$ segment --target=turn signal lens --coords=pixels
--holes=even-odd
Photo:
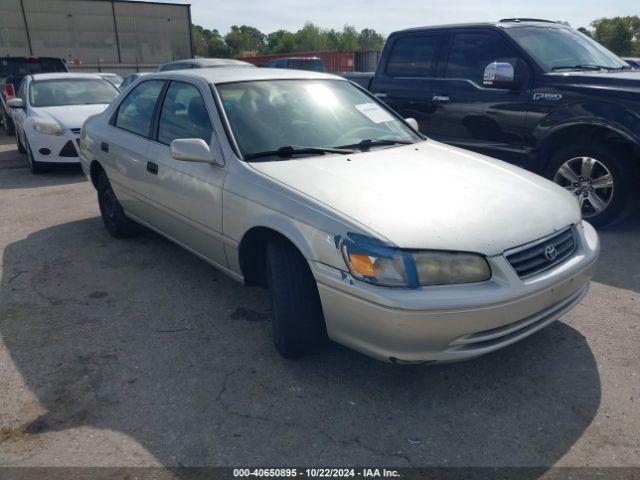
[[[357,272],[362,275],[371,276],[376,276],[379,272],[375,265],[375,258],[366,255],[356,254],[349,254],[349,258],[352,268]]]

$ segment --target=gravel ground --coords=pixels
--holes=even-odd
[[[151,232],[126,241],[110,238],[99,219],[95,192],[77,168],[63,168],[38,176],[30,174],[23,156],[16,154],[13,139],[0,138],[0,427],[0,464],[26,466],[241,466],[245,465],[532,466],[640,466],[640,214],[601,233],[603,250],[598,274],[586,299],[560,321],[516,345],[471,362],[435,367],[400,367],[380,363],[334,344],[320,355],[297,361],[282,360],[271,346],[268,297],[261,289],[243,287],[188,253]]]

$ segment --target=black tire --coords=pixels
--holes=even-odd
[[[9,136],[13,136],[15,133],[15,127],[12,120],[9,116],[8,114],[3,107],[0,107],[2,119],[3,127],[6,135]]]
[[[16,131],[16,144],[18,152],[23,154],[26,153],[26,149],[22,143],[20,137],[18,133]]]
[[[139,233],[143,230],[142,226],[127,217],[124,212],[112,189],[109,181],[104,171],[99,174],[97,185],[97,194],[101,215],[106,228],[111,235],[116,238],[127,238]]]
[[[47,171],[46,166],[41,162],[35,160],[30,146],[27,140],[26,147],[26,152],[29,164],[30,171],[34,174],[38,174],[43,173]]]
[[[582,205],[583,218],[597,227],[603,227],[617,220],[624,211],[631,194],[631,183],[637,174],[637,172],[627,151],[614,145],[602,143],[586,143],[582,145],[570,145],[555,152],[550,159],[544,176],[572,190],[576,197],[583,194],[585,197],[594,192],[591,182],[579,175],[580,170],[574,167],[572,171],[578,174],[578,181],[572,185],[567,179],[560,174],[560,168],[572,160],[584,157],[594,159],[601,164],[594,167],[599,169],[601,174],[608,172],[614,182],[610,189],[597,189],[598,194],[608,202],[605,208],[598,212],[588,199]]]
[[[297,358],[318,352],[327,343],[328,339],[316,282],[304,257],[296,248],[284,239],[272,239],[267,246],[267,275],[272,304],[272,326],[274,343],[277,350],[284,358]]]

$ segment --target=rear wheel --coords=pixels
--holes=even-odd
[[[328,339],[316,282],[311,272],[307,261],[299,251],[284,239],[274,239],[267,245],[267,274],[272,303],[272,326],[274,343],[278,352],[285,358],[297,358],[317,352],[326,344]]]
[[[604,226],[616,220],[624,210],[631,192],[630,179],[634,177],[635,171],[626,153],[623,149],[610,145],[598,143],[582,146],[570,146],[555,153],[550,160],[546,176],[569,191],[576,199],[581,207],[583,218],[597,226]]]
[[[115,195],[104,171],[99,174],[97,185],[97,191],[99,206],[102,218],[106,228],[111,235],[116,238],[126,238],[134,235],[142,231],[142,227],[138,224],[126,216],[122,207]]]

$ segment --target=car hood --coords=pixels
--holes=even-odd
[[[550,234],[580,220],[579,205],[568,192],[548,180],[504,162],[429,140],[418,144],[349,155],[312,157],[280,161],[250,163],[254,169],[311,197],[376,232],[384,240],[402,248],[459,250],[494,255]]]
[[[64,106],[48,107],[32,108],[37,116],[44,118],[52,118],[68,129],[72,129],[81,128],[88,117],[102,112],[109,106],[106,104],[93,104],[91,105],[78,105]]]
[[[605,86],[620,89],[640,91],[640,70],[608,71],[603,70],[601,71],[579,71],[546,73],[547,77],[563,83],[569,82],[574,84],[597,87]]]

